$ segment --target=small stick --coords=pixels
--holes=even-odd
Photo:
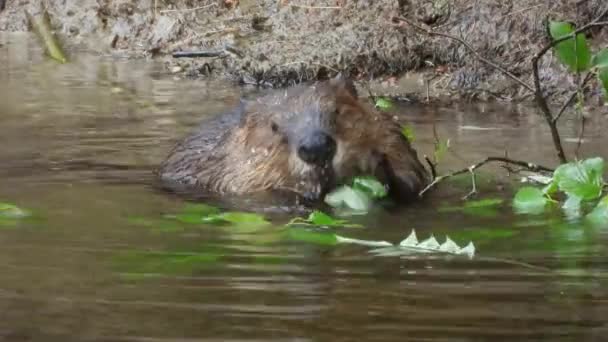
[[[577,90],[572,93],[568,99],[563,105],[558,114],[554,117],[553,122],[556,123],[561,117],[565,111],[572,103],[578,94],[580,90]],[[589,81],[593,78],[594,74],[592,73],[588,73],[584,79],[581,85],[581,91],[584,91],[584,89]]]
[[[223,55],[225,53],[222,51],[180,51],[172,53],[172,57],[175,58],[185,58],[204,57],[218,57]]]
[[[435,177],[433,181],[422,190],[418,193],[421,198],[426,192],[432,188],[437,184],[446,179],[468,172],[472,172],[476,169],[488,163],[495,162],[501,162],[509,164],[517,165],[532,171],[537,172],[542,171],[549,172],[553,172],[554,170],[550,168],[540,165],[524,161],[511,159],[504,157],[487,157],[487,158],[466,168],[451,172],[451,173]]]
[[[160,12],[161,14],[175,12],[191,12],[196,11],[217,5],[215,3],[211,3],[206,5],[192,8],[182,9],[173,9],[161,10]]]
[[[342,9],[342,7],[340,6],[312,6],[300,5],[290,4],[291,7],[301,8],[308,9]]]

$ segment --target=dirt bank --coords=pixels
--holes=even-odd
[[[440,31],[462,37],[485,56],[499,62],[516,75],[531,83],[530,58],[547,41],[542,21],[547,18],[572,20],[581,24],[591,20],[605,4],[605,0],[572,1],[568,0],[436,0],[432,1],[416,0],[257,0],[67,0],[45,2],[56,28],[69,47],[100,53],[132,57],[154,56],[166,60],[167,69],[176,72],[180,70],[191,76],[226,76],[243,82],[279,86],[341,72],[365,79],[375,79],[376,90],[387,93],[426,92],[420,82],[390,82],[415,71],[432,77],[430,96],[450,94],[519,99],[528,93],[508,78],[474,59],[459,43],[441,37],[430,37],[408,25],[397,26],[390,18],[404,16],[421,25],[428,24]],[[27,29],[24,8],[36,13],[40,8],[41,0],[6,0],[6,7],[0,14],[0,30],[18,31]],[[549,54],[542,62],[541,76],[549,91],[559,96],[573,87],[573,82]],[[173,59],[170,54],[176,51],[206,51],[212,57]],[[608,28],[591,31],[595,42],[608,42]]]

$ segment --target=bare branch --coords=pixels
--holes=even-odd
[[[504,157],[487,157],[487,158],[466,168],[462,169],[443,175],[434,178],[434,180],[422,190],[419,193],[420,198],[428,191],[442,181],[449,178],[465,173],[470,172],[472,173],[476,169],[486,164],[493,162],[501,162],[505,163],[519,166],[534,172],[538,172],[542,171],[547,172],[553,172],[554,170],[550,168],[540,165],[524,161],[512,159]]]

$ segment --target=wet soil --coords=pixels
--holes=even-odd
[[[342,72],[363,80],[373,80],[372,91],[378,94],[414,98],[427,97],[464,96],[483,99],[522,100],[529,98],[530,93],[500,73],[478,61],[458,42],[439,37],[431,37],[404,23],[395,23],[394,16],[406,17],[418,24],[463,38],[484,56],[497,61],[514,74],[531,84],[530,57],[548,41],[543,22],[549,18],[585,23],[598,14],[605,1],[593,0],[574,2],[567,0],[454,1],[434,0],[334,0],[330,1],[250,0],[67,0],[62,2],[33,0],[7,0],[5,10],[0,13],[0,30],[17,31],[27,30],[24,8],[35,13],[45,4],[59,35],[73,51],[86,51],[123,57],[155,57],[164,62],[165,70],[197,77],[227,77],[241,82],[274,86],[283,86]],[[549,54],[541,63],[541,78],[547,92],[559,97],[574,87],[574,80]],[[174,59],[170,53],[204,51],[208,57]],[[599,28],[589,33],[592,39],[600,43],[608,40],[608,28]]]

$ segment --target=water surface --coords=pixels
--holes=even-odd
[[[353,245],[325,245],[296,238],[282,226],[292,216],[275,214],[270,217],[274,225],[255,230],[205,225],[169,224],[161,217],[184,209],[185,199],[158,190],[151,172],[177,140],[195,126],[200,119],[232,107],[241,95],[251,96],[254,90],[237,88],[225,82],[174,78],[154,61],[131,61],[82,56],[63,66],[42,59],[40,50],[26,35],[0,36],[0,200],[31,209],[35,217],[0,227],[0,335],[7,341],[33,340],[38,341],[183,341],[362,340],[366,341],[603,340],[608,332],[607,232],[564,221],[558,216],[527,217],[513,214],[509,204],[512,189],[505,170],[497,166],[478,176],[479,198],[505,198],[505,204],[480,212],[441,210],[462,204],[460,198],[469,191],[468,177],[437,190],[423,203],[394,211],[380,211],[356,219],[365,229],[336,229],[341,236],[397,243],[415,229],[420,239],[434,234],[441,242],[447,234],[461,246],[472,240],[477,248],[475,258],[419,255],[387,257],[372,255],[369,247]],[[440,172],[461,168],[490,155],[505,155],[555,166],[555,155],[542,119],[531,110],[504,105],[463,104],[440,108],[405,105],[397,113],[414,128],[419,153],[432,155],[435,129],[441,139],[449,138],[452,149],[440,166]],[[580,154],[608,157],[602,119],[589,126]],[[569,154],[575,149],[578,124],[573,119],[562,128]]]

